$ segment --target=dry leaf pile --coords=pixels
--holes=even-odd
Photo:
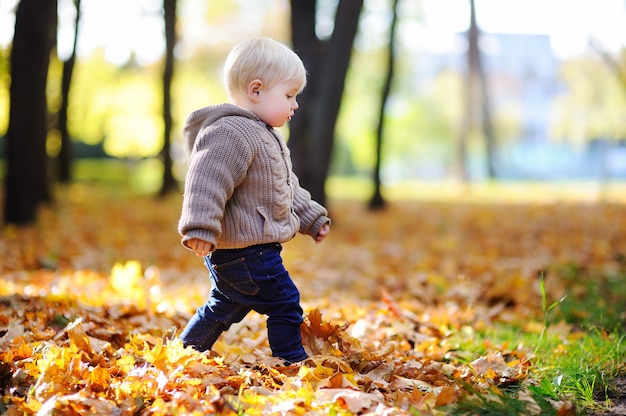
[[[331,234],[320,246],[302,235],[285,245],[284,262],[301,291],[306,318],[302,328],[304,343],[311,358],[301,365],[281,366],[270,354],[263,317],[253,313],[221,336],[210,354],[183,348],[176,336],[196,308],[205,302],[210,286],[201,260],[181,247],[176,230],[180,196],[158,201],[147,197],[121,198],[76,186],[59,192],[57,205],[42,210],[40,224],[30,229],[4,227],[0,241],[0,388],[0,410],[9,415],[86,415],[247,414],[251,415],[360,414],[377,415],[442,414],[469,390],[495,394],[506,385],[530,383],[533,358],[529,346],[484,345],[487,354],[470,358],[451,341],[451,332],[472,333],[497,321],[519,323],[529,332],[541,332],[541,304],[538,275],[545,273],[549,296],[559,299],[567,289],[552,271],[555,266],[570,264],[601,271],[623,269],[626,252],[626,206],[618,204],[474,204],[435,202],[394,203],[385,212],[371,213],[358,203],[336,202],[330,206],[334,222]],[[563,415],[572,410],[566,401],[553,404]],[[527,396],[529,415],[539,407]],[[564,343],[568,338],[568,328],[563,328]]]

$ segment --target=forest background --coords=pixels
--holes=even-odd
[[[447,4],[432,2],[397,2],[397,28],[394,35],[394,71],[388,98],[383,96],[388,69],[393,3],[384,1],[366,1],[360,20],[332,144],[331,176],[352,176],[370,184],[377,157],[381,102],[384,106],[383,159],[380,169],[387,185],[421,180],[458,178],[480,180],[493,175],[503,179],[600,179],[625,176],[622,140],[626,135],[624,124],[626,109],[623,48],[623,2],[606,0],[601,7],[581,2],[561,20],[567,5],[554,0],[549,6],[480,4],[476,17],[483,28],[482,69],[489,82],[485,82],[487,115],[495,150],[490,150],[480,126],[481,112],[468,109],[482,106],[480,97],[469,97],[466,32],[470,23],[469,2],[456,0]],[[111,156],[138,165],[129,175],[149,193],[160,186],[159,168],[163,146],[162,72],[165,49],[164,23],[161,1],[134,2],[125,9],[83,1],[78,33],[67,124],[78,153],[87,156]],[[193,109],[226,99],[221,83],[221,63],[230,46],[249,35],[265,34],[290,43],[289,4],[282,1],[205,3],[190,0],[179,4],[175,58],[176,68],[172,78],[171,135],[174,174],[179,181],[184,176],[184,157],[180,140],[180,124]],[[503,68],[489,63],[492,55],[515,60],[515,53],[494,52],[488,36],[494,33],[521,34],[520,51],[534,48],[533,37],[544,36],[550,48],[548,56],[544,51],[524,54],[524,60],[554,61],[549,74],[503,74]],[[48,101],[52,116],[61,106],[63,62],[71,57],[76,18],[73,1],[59,1],[58,49],[51,62]],[[4,81],[0,90],[0,131],[6,132],[9,120],[9,48],[12,37],[12,11],[17,1],[3,1],[2,72]],[[330,39],[334,25],[334,2],[318,2],[315,30],[321,41]],[[55,158],[61,149],[61,131],[52,127],[46,141],[47,154]],[[517,62],[525,72],[541,71],[540,67]],[[523,97],[530,94],[546,96],[541,100],[529,101]],[[499,165],[498,173],[489,172],[489,164]],[[466,154],[459,157],[460,147],[464,145]],[[607,143],[610,151],[601,153]],[[515,147],[522,149],[510,156]],[[581,155],[596,156],[586,160]]]
[[[497,1],[451,2],[442,9],[432,9],[443,2],[382,1],[320,2],[274,1],[178,2],[177,47],[169,52],[164,38],[173,1],[121,2],[114,15],[85,0],[59,2],[59,24],[45,85],[44,160],[26,152],[12,166],[25,173],[10,180],[12,153],[5,153],[5,207],[15,202],[11,196],[31,193],[28,171],[42,168],[51,189],[49,203],[38,202],[34,217],[16,227],[6,216],[1,243],[0,387],[4,396],[0,410],[9,414],[95,413],[164,414],[191,412],[234,414],[351,413],[390,414],[623,414],[624,407],[626,223],[622,162],[625,110],[623,2],[581,3],[564,19],[565,2],[506,7],[506,12],[552,28],[556,21],[569,23],[551,36],[556,72],[544,87],[555,100],[535,110],[549,125],[538,152],[521,160],[524,167],[548,166],[530,176],[508,178],[500,149],[515,141],[529,141],[527,109],[497,99],[503,77],[489,72],[489,35],[479,30],[480,15],[499,10]],[[329,104],[337,99],[337,123],[319,144],[329,155],[310,147],[298,152],[292,125],[286,129],[296,166],[308,158],[318,171],[301,175],[329,205],[334,221],[332,239],[318,248],[297,237],[285,252],[285,260],[301,288],[307,315],[303,335],[313,361],[299,368],[279,368],[270,358],[262,319],[254,314],[223,337],[211,356],[183,349],[174,336],[207,294],[206,273],[198,260],[179,246],[175,228],[185,167],[179,139],[180,123],[191,110],[226,99],[220,82],[221,61],[234,42],[261,33],[295,45],[303,40],[293,17],[315,22],[315,43],[332,51],[334,35],[351,28],[323,79],[346,80],[330,86]],[[108,42],[89,46],[79,27],[67,119],[73,153],[70,180],[63,184],[59,168],[64,138],[57,117],[64,105],[62,82],[72,50],[76,5],[82,4],[82,22]],[[5,41],[1,60],[6,89],[0,93],[0,127],[10,130],[11,85],[23,73],[10,72],[11,41]],[[562,172],[573,152],[590,156],[599,169]],[[163,112],[168,63],[176,63],[171,85],[171,120]],[[452,31],[427,30],[426,22],[438,15],[435,26],[454,21]],[[9,21],[17,2],[1,2],[4,21]],[[168,156],[174,185],[166,194]],[[317,124],[308,122],[302,134],[311,136]],[[44,6],[35,0],[22,0],[22,5]],[[434,71],[421,71],[434,58]]]

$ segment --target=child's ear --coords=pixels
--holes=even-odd
[[[248,97],[251,101],[255,103],[259,101],[260,92],[263,85],[262,81],[258,79],[255,79],[248,84],[247,93]]]

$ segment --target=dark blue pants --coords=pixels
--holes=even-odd
[[[252,310],[267,316],[268,339],[273,355],[290,362],[303,361],[307,356],[302,345],[300,326],[303,320],[303,311],[300,305],[300,293],[284,267],[280,253],[283,247],[279,244],[263,244],[235,250],[216,250],[210,257],[205,257],[205,263],[209,270],[213,286],[207,303],[198,309],[179,337],[185,346],[190,345],[201,351],[209,350],[222,332],[228,329],[231,325],[240,321]]]

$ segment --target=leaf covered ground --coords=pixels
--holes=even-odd
[[[311,359],[299,366],[282,366],[270,356],[263,317],[254,313],[222,335],[210,354],[183,348],[176,337],[194,310],[206,300],[210,287],[202,261],[180,246],[176,228],[181,196],[159,200],[144,196],[126,196],[78,185],[58,191],[55,205],[42,209],[38,226],[27,228],[4,226],[0,240],[0,392],[0,412],[9,415],[40,414],[160,415],[183,414],[313,415],[317,414],[434,415],[453,413],[457,405],[475,394],[502,397],[502,392],[515,385],[519,414],[544,414],[546,405],[529,392],[542,381],[536,371],[535,346],[519,342],[494,343],[475,335],[484,329],[508,324],[539,343],[545,326],[546,305],[576,291],[562,271],[575,268],[597,273],[622,273],[626,268],[626,205],[619,203],[556,202],[547,203],[435,201],[394,202],[383,212],[368,212],[363,203],[338,201],[329,204],[334,223],[331,234],[320,246],[302,235],[285,245],[284,262],[301,291],[306,317],[301,331]],[[569,345],[586,336],[583,328],[559,321],[547,329],[560,335],[555,354],[566,354]],[[558,415],[577,414],[574,404],[566,397],[554,397],[546,404]],[[623,298],[602,297],[622,323],[626,321]],[[585,315],[583,308],[571,313]]]

